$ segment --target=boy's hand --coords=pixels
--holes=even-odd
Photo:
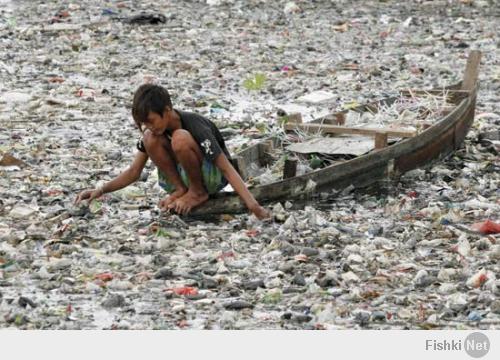
[[[271,215],[269,211],[268,211],[263,207],[257,204],[257,205],[253,207],[250,209],[255,216],[260,220],[270,219],[271,217]]]
[[[79,193],[74,203],[78,204],[83,200],[88,200],[88,204],[89,203],[93,200],[103,195],[102,189],[100,187],[99,189],[85,190]]]

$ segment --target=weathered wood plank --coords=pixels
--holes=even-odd
[[[467,63],[461,88],[463,90],[472,90],[476,85],[479,73],[479,67],[481,56],[481,52],[476,50],[471,51],[467,60]]]
[[[267,139],[258,144],[259,154],[259,165],[262,166],[266,166],[270,163],[272,162],[272,157],[271,155],[273,151],[274,147],[273,140],[271,139]]]
[[[375,149],[378,150],[387,147],[388,139],[388,134],[385,132],[377,132],[379,133],[375,133]]]
[[[283,175],[283,179],[286,179],[295,177],[297,168],[297,163],[298,163],[297,159],[286,159],[284,165]]]
[[[351,134],[370,135],[374,135],[379,132],[385,132],[389,136],[393,137],[397,137],[408,138],[413,137],[417,134],[415,130],[394,129],[388,128],[370,128],[366,127],[360,128],[348,127],[331,125],[319,124],[285,124],[285,130],[289,131],[297,129],[313,132],[317,132],[339,134]]]
[[[239,152],[237,155],[238,156],[244,159],[245,164],[248,165],[252,163],[252,162],[256,162],[260,161],[260,150],[259,143],[257,143]]]
[[[237,171],[240,175],[243,180],[249,179],[248,178],[248,171],[247,169],[248,165],[246,162],[244,157],[240,156],[233,156],[232,160],[233,164]]]

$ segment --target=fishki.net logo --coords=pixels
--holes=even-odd
[[[489,338],[484,334],[480,332],[476,332],[469,334],[464,340],[447,340],[449,339],[441,340],[429,339],[425,340],[425,351],[442,351],[446,352],[453,351],[464,351],[473,358],[480,358],[484,356],[489,352],[490,346]]]

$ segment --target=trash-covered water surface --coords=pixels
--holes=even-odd
[[[500,325],[500,157],[500,116],[497,105],[500,86],[498,2],[489,0],[413,2],[379,1],[279,1],[194,1],[46,2],[0,2],[0,288],[0,328],[36,329],[498,329]],[[290,199],[268,205],[275,220],[263,223],[247,213],[200,220],[161,214],[156,205],[162,196],[152,164],[148,164],[138,183],[83,206],[72,205],[79,190],[100,185],[123,171],[132,160],[138,135],[130,114],[132,94],[144,82],[162,83],[172,93],[174,107],[204,114],[216,122],[233,152],[279,128],[280,112],[301,112],[304,122],[388,96],[397,96],[398,90],[440,88],[460,81],[470,49],[483,51],[475,121],[462,149],[442,161],[404,174],[399,182],[382,183],[375,191],[357,191],[351,187],[299,203]],[[393,120],[406,127],[421,119],[436,121],[447,106],[442,99],[426,97],[410,102],[400,102],[369,119],[352,117],[352,121],[375,121],[385,126]]]

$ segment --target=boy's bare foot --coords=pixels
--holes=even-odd
[[[170,204],[168,208],[174,210],[180,214],[187,215],[194,207],[198,206],[207,201],[209,197],[207,192],[196,192],[189,189],[188,192]]]
[[[158,204],[161,210],[168,210],[170,205],[185,194],[187,193],[187,189],[185,188],[181,188],[183,189],[176,190],[161,200],[160,200],[159,204]]]

